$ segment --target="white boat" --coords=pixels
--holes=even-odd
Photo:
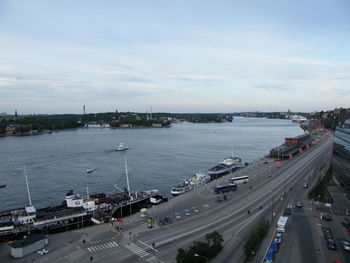
[[[171,192],[172,195],[175,196],[179,195],[194,189],[196,187],[200,185],[205,184],[210,181],[210,176],[200,172],[198,173],[196,173],[192,178],[188,179],[187,179],[176,185],[172,187]]]
[[[292,119],[292,122],[299,123],[305,123],[307,120],[307,118],[301,115],[293,115],[291,119]]]
[[[93,170],[92,168],[89,169],[88,170],[87,168],[86,173],[90,173],[94,171]]]
[[[129,148],[126,144],[122,143],[120,143],[116,148],[117,151],[121,151],[129,149]]]

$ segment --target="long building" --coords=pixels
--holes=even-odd
[[[350,113],[344,112],[344,114],[341,113],[339,119],[344,121],[338,125],[335,131],[334,135],[333,154],[334,152],[333,159],[333,170],[336,177],[341,184],[344,188],[348,198],[350,199],[350,117]],[[349,119],[344,119],[347,117]]]

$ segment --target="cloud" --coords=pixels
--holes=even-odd
[[[291,90],[295,90],[295,87],[290,86],[292,85],[282,84],[261,84],[257,85],[253,85],[252,87],[256,89],[269,90],[280,91],[284,92],[285,91]]]
[[[193,81],[204,82],[221,81],[224,79],[221,77],[214,76],[210,75],[171,75],[170,74],[169,79],[176,80]]]

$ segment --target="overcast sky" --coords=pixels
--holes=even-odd
[[[152,106],[154,112],[223,112],[246,111],[308,111],[332,109],[336,107],[350,107],[350,1],[346,0],[263,0],[222,1],[188,0],[181,1],[151,0],[72,1],[56,0],[45,1],[35,0],[0,0],[0,112],[14,113],[15,108],[20,113],[81,113],[84,104],[88,112],[127,111],[144,112]]]

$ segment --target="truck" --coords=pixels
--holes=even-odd
[[[286,226],[288,221],[288,217],[286,216],[281,216],[278,221],[277,224],[277,232],[284,233],[286,229]]]

